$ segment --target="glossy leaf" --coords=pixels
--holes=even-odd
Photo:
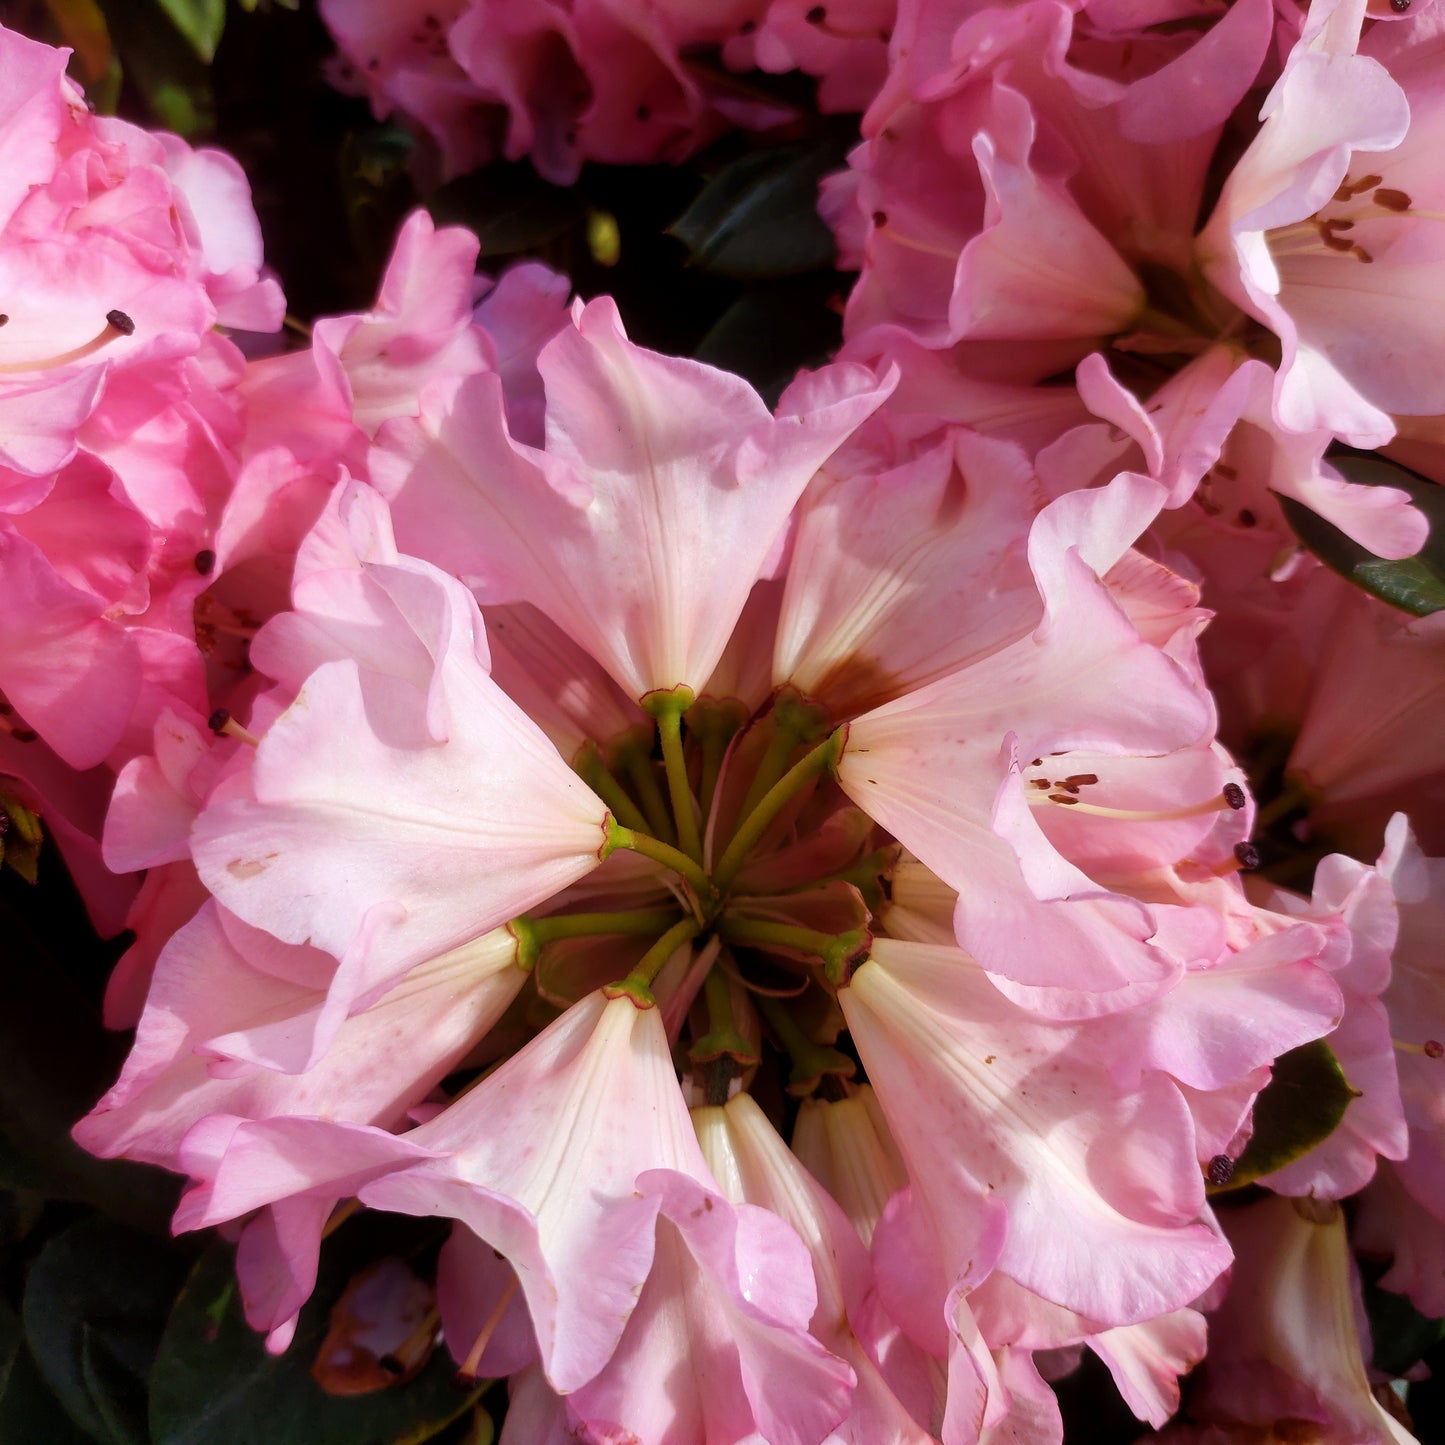
[[[49,1197],[89,1202],[133,1226],[164,1233],[178,1190],[178,1181],[156,1169],[128,1162],[99,1160],[84,1151],[70,1139],[70,1129],[114,1080],[125,1053],[124,1040],[103,1030],[95,1007],[70,980],[64,968],[14,910],[0,900],[0,935],[5,941],[6,982],[0,1016],[0,1184],[34,1190]]]
[[[1367,1265],[1362,1272],[1363,1300],[1370,1325],[1374,1366],[1386,1374],[1397,1377],[1405,1374],[1434,1346],[1445,1338],[1445,1320],[1428,1318],[1420,1313],[1405,1296],[1381,1289],[1376,1281],[1382,1267]]]
[[[209,63],[213,58],[224,29],[226,0],[155,0],[203,62]]]
[[[1363,485],[1386,485],[1406,491],[1430,522],[1430,535],[1423,549],[1413,557],[1392,562],[1375,556],[1301,503],[1287,497],[1280,498],[1286,517],[1305,546],[1331,568],[1381,600],[1415,616],[1426,616],[1445,608],[1445,488],[1375,454],[1347,453],[1327,458],[1347,481]]]
[[[842,166],[842,153],[831,141],[786,145],[744,156],[716,173],[680,218],[668,230],[688,247],[694,264],[709,271],[744,279],[794,275],[831,267],[837,254],[832,233],[817,214],[817,190],[820,177]]]
[[[1293,1162],[1328,1137],[1339,1124],[1351,1099],[1358,1096],[1349,1084],[1331,1048],[1321,1039],[1282,1054],[1275,1062],[1271,1081],[1257,1098],[1254,1108],[1254,1131],[1246,1149],[1236,1161],[1228,1184],[1210,1193],[1242,1187]]]
[[[750,288],[719,317],[693,353],[697,359],[744,376],[772,407],[800,368],[821,366],[841,341],[841,317],[828,304],[834,293],[836,276],[828,275],[762,283]]]
[[[441,187],[427,203],[437,224],[464,224],[478,236],[481,260],[539,251],[574,229],[585,235],[588,222],[587,207],[576,190],[553,186],[539,178],[528,164],[494,165],[458,178]]]
[[[184,1256],[172,1248],[101,1217],[79,1222],[47,1243],[29,1272],[23,1306],[24,1335],[41,1374],[74,1422],[97,1440],[113,1445],[147,1445],[145,1418],[146,1381],[172,1298],[184,1272]]]
[[[19,1318],[4,1299],[0,1299],[0,1442],[9,1445],[86,1445],[90,1438],[74,1424],[48,1389],[25,1344]]]
[[[347,1284],[351,1268],[329,1240],[315,1295],[302,1313],[294,1341],[284,1356],[268,1356],[259,1337],[245,1322],[233,1277],[234,1253],[230,1246],[216,1241],[202,1257],[177,1300],[162,1341],[151,1382],[151,1429],[154,1445],[256,1445],[258,1421],[265,1421],[265,1445],[420,1445],[474,1405],[480,1390],[459,1390],[454,1383],[455,1365],[445,1350],[438,1350],[425,1370],[410,1384],[362,1396],[340,1397],[325,1394],[311,1377],[310,1368],[327,1330],[330,1306]]]

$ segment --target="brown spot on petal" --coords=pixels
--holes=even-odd
[[[229,862],[226,866],[226,871],[234,877],[243,881],[253,878],[265,871],[268,866],[268,861],[236,859]]]

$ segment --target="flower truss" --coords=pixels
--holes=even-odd
[[[1,769],[59,836],[97,922],[135,934],[107,993],[108,1022],[137,1029],[120,1078],[74,1131],[85,1148],[185,1175],[175,1229],[227,1228],[249,1323],[286,1350],[333,1227],[357,1208],[449,1220],[424,1342],[439,1333],[465,1380],[508,1378],[504,1445],[578,1440],[656,1445],[1044,1445],[1064,1438],[1053,1381],[1093,1352],[1138,1420],[1165,1428],[1196,1365],[1178,1441],[1305,1426],[1350,1443],[1412,1438],[1370,1390],[1340,1199],[1358,1194],[1356,1240],[1394,1260],[1384,1285],[1445,1313],[1445,987],[1437,951],[1445,878],[1394,806],[1439,789],[1440,632],[1322,570],[1293,539],[1289,508],[1323,519],[1386,562],[1416,553],[1429,528],[1406,491],[1352,480],[1337,447],[1382,447],[1439,476],[1437,59],[1444,22],[1367,20],[1363,5],[956,3],[689,5],[323,2],[355,86],[412,116],[453,172],[496,152],[569,182],[582,162],[678,159],[732,124],[763,130],[780,118],[688,58],[706,44],[733,70],[807,71],[829,110],[867,106],[860,143],[821,205],[857,269],[840,360],[799,374],[772,408],[740,376],[635,344],[617,306],[533,262],[479,283],[474,237],[410,216],[370,311],[317,321],[307,349],[246,356],[213,327],[262,332],[281,320],[244,182],[227,158],[90,115],[50,49],[0,31],[0,262],[10,314],[0,331]],[[1311,894],[1263,881],[1246,755],[1273,729],[1286,802],[1363,857],[1318,850]],[[1355,1096],[1306,1146],[1270,1155],[1256,1104],[1283,1056],[1328,1059]],[[1365,718],[1361,691],[1398,701]]]

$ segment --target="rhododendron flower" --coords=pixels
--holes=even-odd
[[[336,1202],[453,1218],[455,1269],[486,1240],[511,1267],[445,1286],[463,1368],[533,1357],[513,1297],[524,1300],[541,1373],[519,1375],[513,1416],[541,1431],[622,1429],[664,1443],[719,1429],[802,1443],[837,1430],[969,1443],[1058,1418],[1030,1351],[1094,1340],[1150,1419],[1190,1356],[1188,1323],[1149,1337],[1111,1334],[1184,1312],[1230,1258],[1205,1209],[1202,1163],[1229,1141],[1275,1054],[1334,1026],[1339,992],[1312,962],[1322,935],[1248,909],[1234,875],[1250,815],[1199,680],[1194,589],[1129,547],[1160,507],[1162,487],[1134,476],[1045,505],[1018,448],[960,431],[926,444],[862,425],[892,384],[853,364],[799,378],[772,415],[740,380],[636,347],[608,301],[581,306],[536,357],[546,403],[540,448],[515,438],[500,378],[485,368],[425,385],[418,412],[381,423],[361,481],[334,489],[297,555],[290,607],[259,630],[249,656],[272,683],[216,743],[180,731],[119,797],[114,850],[191,862],[214,899],[160,956],[135,1063],[81,1131],[92,1146],[166,1161],[194,1178],[177,1227],[247,1218],[239,1270],[251,1317],[284,1345]],[[788,1056],[799,1097],[852,1074],[845,1026],[877,1087],[896,1165],[870,1216],[848,1224],[733,1094],[766,1049]],[[504,1007],[528,968],[539,1033],[465,1094],[406,1117]],[[712,1176],[691,1136],[674,1060],[708,1107],[744,1120],[771,1162],[758,1195]],[[705,1353],[718,1380],[659,1400],[635,1382],[675,1348]],[[383,1061],[363,1089],[347,1084],[372,1037],[413,1039],[406,1067]],[[433,1029],[446,981],[476,967],[474,1006]],[[921,911],[884,904],[912,868],[937,891]],[[167,800],[160,831],[138,823],[145,793]],[[226,974],[225,1009],[195,990]],[[1223,997],[1259,1019],[1241,1038],[1230,1008]],[[748,1281],[774,1272],[766,1300]]]

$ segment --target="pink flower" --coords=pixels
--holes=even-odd
[[[1285,1419],[1313,1422],[1327,1438],[1413,1445],[1414,1439],[1371,1394],[1357,1321],[1356,1285],[1341,1211],[1335,1203],[1271,1198],[1227,1211],[1222,1218],[1237,1257],[1223,1304],[1210,1315],[1210,1351],[1190,1400],[1194,1419],[1235,1428],[1249,1425],[1270,1427]]]
[[[1200,260],[1215,283],[1280,336],[1283,352],[1274,401],[1281,424],[1295,431],[1330,429],[1359,446],[1380,445],[1394,433],[1390,413],[1431,414],[1445,411],[1445,398],[1429,365],[1402,365],[1402,357],[1428,357],[1437,328],[1432,315],[1439,253],[1429,215],[1438,203],[1434,149],[1439,107],[1433,59],[1438,44],[1430,30],[1387,29],[1360,54],[1357,41],[1365,7],[1350,0],[1319,0],[1264,107],[1261,132],[1232,175],[1199,244]]]

